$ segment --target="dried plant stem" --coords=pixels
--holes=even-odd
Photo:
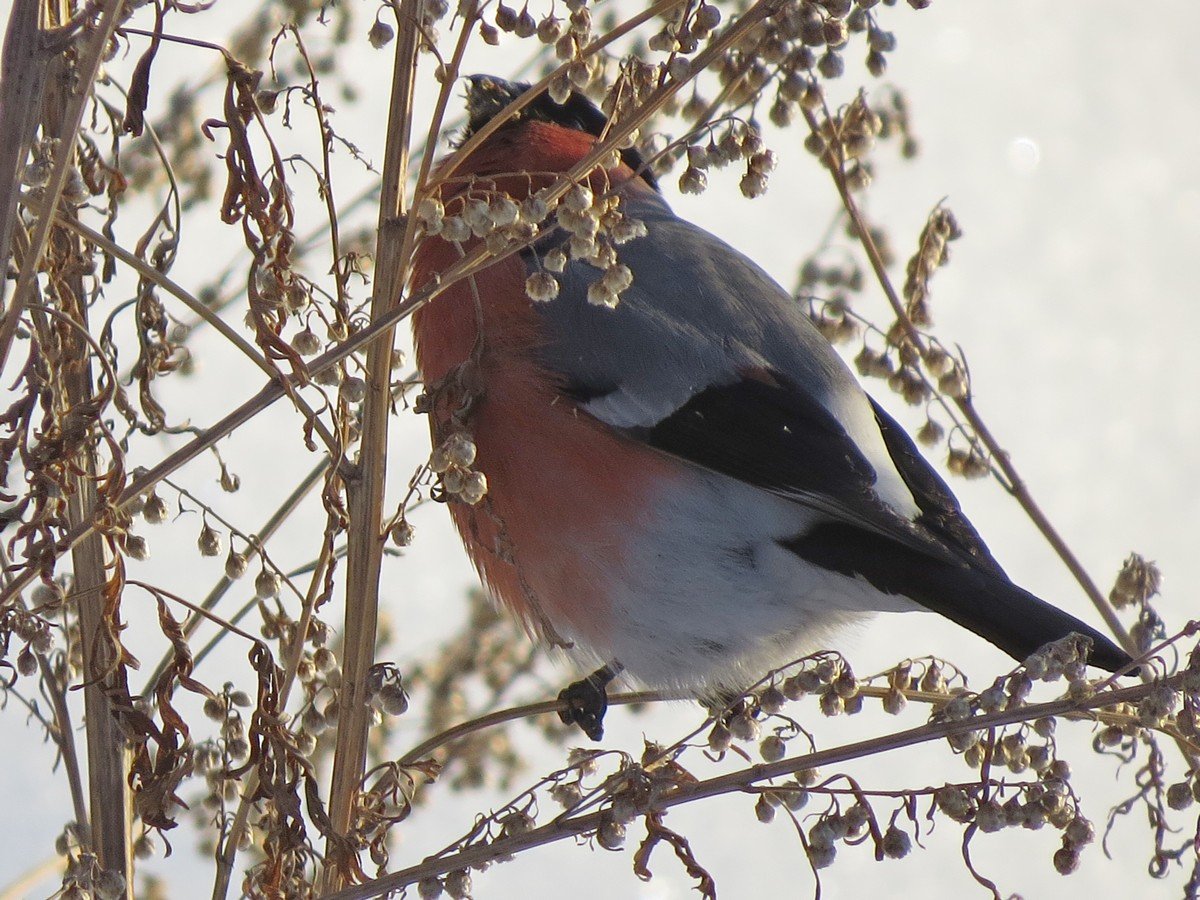
[[[550,700],[497,710],[471,719],[449,728],[425,740],[401,756],[398,761],[400,765],[411,765],[417,763],[442,746],[458,741],[470,734],[509,722],[541,715],[556,714],[567,709],[567,703],[559,700]],[[608,706],[613,707],[681,699],[655,691],[613,694],[608,697]]]
[[[59,214],[56,220],[126,265],[139,275],[180,301],[199,318],[211,326],[227,341],[269,377],[277,377],[277,371],[256,347],[210,308],[168,276],[127,250],[72,217]],[[327,426],[297,392],[291,390],[290,397],[331,452],[336,452],[339,443]]]
[[[366,349],[366,392],[362,407],[362,426],[357,465],[346,472],[345,481],[350,523],[347,535],[347,574],[341,686],[339,696],[339,715],[329,802],[331,826],[335,835],[343,836],[351,830],[355,801],[366,763],[367,736],[372,713],[367,694],[368,673],[374,661],[378,616],[379,580],[385,536],[383,528],[388,426],[392,410],[390,379],[394,333],[389,328]],[[420,38],[419,19],[424,0],[403,0],[398,9],[398,31],[383,169],[376,252],[376,271],[371,300],[371,321],[379,321],[396,302],[403,287],[406,263],[396,225],[404,211],[412,128],[412,106]],[[335,889],[345,882],[354,865],[332,838],[327,844],[323,882],[325,890]]]
[[[249,826],[249,818],[255,804],[252,799],[256,796],[260,782],[256,769],[247,774],[241,790],[237,809],[232,821],[218,846],[216,857],[216,874],[211,900],[223,900],[228,894],[234,872],[234,864],[243,833]],[[292,688],[296,680],[314,610],[328,566],[332,563],[333,556],[330,542],[326,541],[322,547],[321,555],[314,568],[300,617],[295,627],[295,639],[289,651],[279,695],[280,708],[285,708]],[[196,615],[208,615],[197,608]]]
[[[17,206],[21,191],[21,176],[36,130],[47,65],[53,52],[45,45],[39,24],[40,0],[15,0],[10,13],[0,64],[0,119],[5,125],[0,131],[0,271],[6,271],[11,254],[11,241],[17,221]],[[4,300],[8,279],[0,280],[0,302]]]
[[[76,67],[59,81],[67,93],[55,135],[59,142],[50,179],[44,190],[44,209],[33,229],[30,253],[21,268],[13,298],[0,321],[0,371],[4,370],[14,337],[26,303],[30,301],[35,287],[35,281],[55,219],[53,211],[58,205],[70,170],[74,163],[76,138],[97,76],[124,3],[114,1],[108,3],[87,43],[80,45]],[[47,4],[47,12],[53,17],[57,12],[62,18],[57,24],[66,24],[69,20],[69,10],[62,9],[56,4]],[[39,34],[36,49],[41,50],[41,38]],[[55,61],[60,64],[64,59],[60,56]],[[69,91],[73,83],[75,91]]]
[[[1010,709],[955,722],[933,722],[910,729],[771,763],[761,763],[675,789],[653,801],[653,810],[658,811],[720,795],[744,792],[765,781],[789,776],[806,769],[831,766],[900,749],[943,739],[958,733],[995,728],[1045,717],[1067,716],[1122,703],[1136,703],[1154,689],[1153,685],[1140,684],[1129,688],[1100,692],[1084,700],[1062,699]],[[326,900],[369,900],[430,877],[442,875],[458,869],[475,867],[540,846],[595,831],[601,823],[603,811],[573,816],[565,814],[542,826],[521,834],[471,846],[455,854],[428,859],[417,865],[327,896]]]
[[[295,487],[286,499],[271,515],[260,530],[253,533],[254,542],[248,547],[247,560],[252,562],[260,550],[297,509],[328,468],[329,462],[327,457],[310,471]],[[236,582],[227,575],[222,576],[200,605],[201,610],[210,611]],[[190,639],[205,617],[198,613],[192,613],[181,626],[182,635]],[[162,658],[154,671],[146,681],[148,689],[153,687],[171,663],[170,655]],[[197,666],[211,649],[212,643],[196,654],[195,662]],[[221,632],[214,640],[224,636],[225,632]]]
[[[89,818],[82,778],[82,772],[71,719],[70,709],[66,699],[67,685],[55,670],[55,666],[45,654],[39,654],[38,661],[46,696],[50,698],[53,711],[54,730],[53,738],[61,756],[69,786],[76,822],[83,835],[89,833]]]
[[[1016,500],[1095,606],[1111,631],[1130,654],[1136,657],[1140,652],[1112,606],[1033,497],[1009,456],[983,420],[969,394],[953,401],[1008,482],[1006,488]],[[926,341],[909,316],[903,301],[895,289],[882,258],[844,176],[840,146],[835,143],[830,146],[838,156],[827,168],[875,275],[894,313],[914,347],[924,354]],[[806,110],[805,115],[810,128],[815,135],[820,133],[819,125],[813,113]]]
[[[73,548],[73,570],[84,662],[84,691],[90,792],[89,840],[98,855],[103,868],[120,873],[126,880],[126,895],[132,899],[132,796],[126,780],[130,761],[129,749],[117,719],[111,692],[125,693],[124,672],[119,666],[119,650],[115,640],[119,607],[108,611],[104,589],[109,561],[102,536],[93,531]],[[75,491],[67,502],[71,524],[85,522],[96,504],[97,460],[89,447],[80,461],[82,472],[75,479]],[[78,354],[79,366],[66,374],[67,399],[70,406],[89,402],[93,395],[89,356],[85,351]]]
[[[131,752],[117,719],[119,699],[128,695],[118,635],[121,600],[105,591],[110,565],[105,539],[93,530],[72,548],[72,564],[83,661],[84,699],[87,740],[89,815],[80,837],[96,853],[101,868],[122,876],[125,896],[132,899],[132,793],[127,782]],[[98,69],[123,4],[111,3],[87,44],[81,46],[78,67],[71,68],[63,56],[53,62],[48,75],[59,91],[44,97],[42,133],[58,140],[53,172],[31,241],[19,261],[20,274],[15,294],[0,326],[0,370],[6,357],[17,324],[36,293],[35,275],[49,249],[64,260],[80,256],[79,238],[56,226],[56,210],[69,170],[74,164],[76,138]],[[60,403],[63,410],[84,409],[96,399],[92,371],[92,347],[80,336],[89,334],[86,290],[79,269],[66,268],[52,284],[60,313],[78,328],[63,335]],[[89,521],[97,504],[97,481],[101,467],[93,444],[88,441],[75,459],[72,489],[66,501],[69,524],[78,527]],[[46,8],[52,24],[65,24],[70,14],[64,3]],[[42,342],[52,346],[47,326],[41,326]]]

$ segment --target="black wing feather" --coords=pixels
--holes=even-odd
[[[826,496],[855,509],[870,504],[877,474],[834,416],[809,395],[775,379],[775,384],[751,378],[728,384],[709,387],[695,394],[687,403],[652,427],[627,429],[631,435],[657,449],[775,493]]]
[[[702,390],[678,410],[651,427],[627,429],[626,433],[665,453],[829,512],[831,518],[780,544],[810,563],[853,577],[861,577],[886,594],[903,595],[977,633],[1020,660],[1044,644],[1074,632],[1087,636],[1093,643],[1092,663],[1111,671],[1127,666],[1130,658],[1104,635],[1011,582],[963,513],[956,499],[900,426],[872,399],[872,404],[887,450],[921,511],[912,522],[875,495],[876,473],[837,420],[819,403],[775,373],[766,373],[765,379],[751,378]]]
[[[901,476],[911,492],[921,511],[915,521],[938,537],[949,547],[964,554],[978,567],[1002,576],[1005,572],[994,558],[979,534],[963,513],[959,504],[947,485],[920,453],[907,433],[872,397],[870,399],[888,451]]]

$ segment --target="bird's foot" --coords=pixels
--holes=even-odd
[[[567,705],[558,712],[561,720],[566,725],[578,725],[591,740],[598,741],[603,738],[603,720],[608,706],[607,687],[623,669],[620,663],[614,662],[604,666],[585,678],[571,684],[558,694],[558,700]]]

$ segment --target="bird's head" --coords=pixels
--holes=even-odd
[[[609,120],[594,103],[580,93],[571,92],[562,103],[557,102],[546,92],[541,92],[517,112],[507,117],[494,134],[505,138],[516,132],[519,137],[529,135],[531,124],[543,141],[548,133],[553,138],[555,128],[599,138],[604,133]],[[528,83],[512,82],[489,75],[467,76],[466,102],[468,121],[462,137],[464,141],[481,130],[514,101],[531,90]],[[636,149],[627,148],[620,151],[622,161],[648,185],[657,190],[657,181],[646,165],[643,157]]]

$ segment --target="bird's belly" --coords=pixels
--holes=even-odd
[[[479,467],[489,478],[489,498],[476,507],[452,504],[455,520],[471,555],[493,594],[539,633],[590,663],[620,661],[632,677],[650,686],[700,693],[748,686],[769,669],[826,646],[833,630],[879,610],[915,608],[911,601],[881,594],[865,582],[812,567],[777,543],[806,531],[817,514],[801,505],[666,456],[622,436],[563,401],[555,401],[533,388],[518,365],[489,378],[486,396],[474,415]]]
[[[700,693],[746,688],[770,670],[816,650],[836,648],[834,633],[878,611],[907,611],[917,607],[910,599],[882,594],[862,579],[844,576],[808,564],[780,545],[778,540],[807,531],[819,513],[727,477],[679,463],[673,480],[663,482],[654,503],[656,514],[625,554],[624,579],[610,597],[614,619],[631,623],[614,637],[610,653],[646,684]]]

